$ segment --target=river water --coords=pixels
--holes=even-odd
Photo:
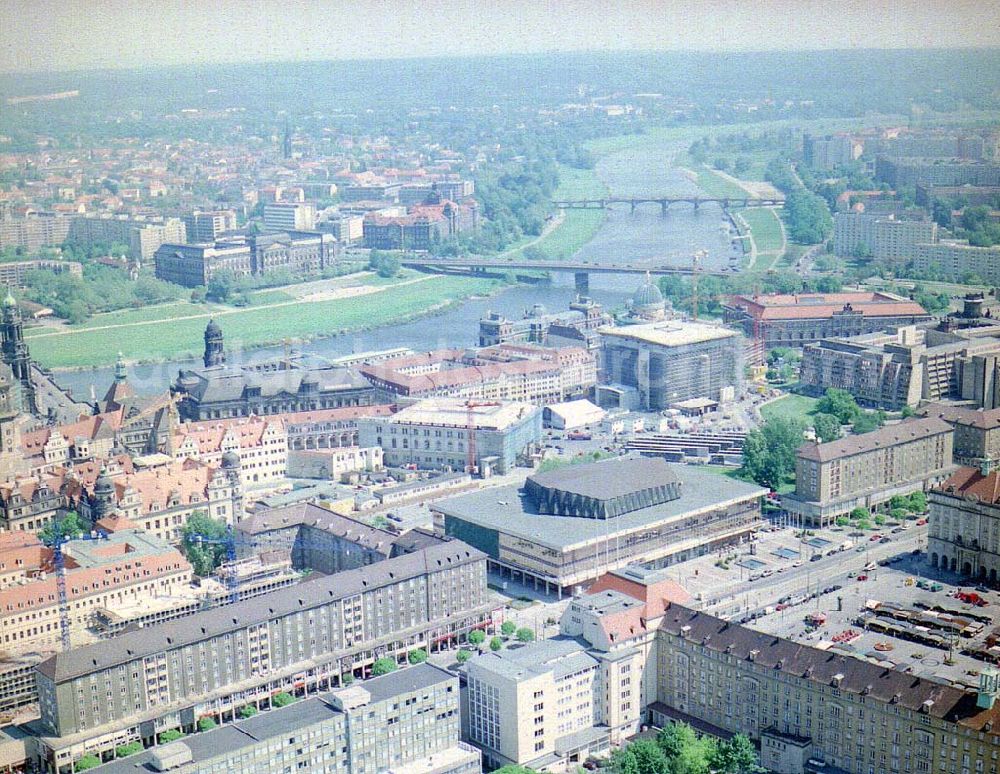
[[[657,204],[640,205],[634,214],[626,204],[611,208],[596,236],[575,255],[577,259],[608,264],[635,263],[686,265],[695,250],[707,250],[702,266],[720,269],[739,253],[731,242],[727,221],[720,207],[706,203],[697,211],[686,205],[672,205],[665,217]],[[518,317],[535,304],[542,304],[551,311],[565,309],[574,296],[572,274],[555,274],[551,286],[518,285],[489,298],[475,298],[459,303],[442,313],[408,322],[319,340],[300,346],[303,351],[326,357],[393,347],[407,347],[421,352],[441,347],[462,347],[477,344],[478,320],[491,310]],[[683,171],[673,167],[673,158],[681,146],[666,142],[639,154],[629,150],[605,156],[599,161],[596,171],[613,195],[695,195],[699,190]],[[141,395],[166,390],[180,368],[201,366],[200,361],[180,360],[165,363],[133,366],[129,370],[130,381]],[[641,281],[634,275],[594,275],[590,277],[591,295],[610,310],[624,305]],[[57,381],[82,399],[90,395],[92,385],[99,398],[114,378],[111,367],[58,374]],[[281,353],[281,347],[268,347],[244,353],[228,351],[230,362],[264,360]]]

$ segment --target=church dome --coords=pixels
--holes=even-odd
[[[646,280],[636,291],[633,298],[633,305],[637,308],[655,307],[658,306],[662,307],[664,300],[663,296],[659,288],[651,279],[648,274]]]
[[[16,300],[8,288],[8,290],[5,297],[2,303],[4,308],[16,308],[17,304]]]
[[[221,336],[222,332],[220,327],[215,321],[213,317],[207,325],[205,331],[205,336]]]

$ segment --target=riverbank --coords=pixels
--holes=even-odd
[[[190,305],[200,310],[199,314],[177,314],[184,311],[171,304],[164,317],[148,319],[158,307],[124,313],[145,319],[124,318],[108,324],[87,327],[62,329],[58,332],[42,332],[36,329],[27,337],[33,357],[45,366],[57,370],[91,368],[113,364],[119,352],[128,362],[159,362],[200,356],[204,330],[208,318],[217,317],[222,324],[228,345],[245,350],[279,344],[288,339],[303,341],[370,329],[411,320],[441,311],[468,297],[493,293],[504,286],[497,280],[457,276],[425,276],[416,281],[411,277],[391,285],[365,286],[365,292],[349,295],[330,293],[313,295],[246,308]]]

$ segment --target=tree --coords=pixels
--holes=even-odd
[[[213,717],[201,717],[197,722],[197,727],[199,731],[203,732],[211,730],[217,727],[217,723]]]
[[[494,771],[493,774],[534,774],[534,770],[527,767],[510,764],[499,768]]]
[[[927,511],[927,501],[925,493],[921,491],[916,491],[910,494],[908,509],[915,513],[923,513]]]
[[[54,520],[41,529],[38,534],[39,539],[50,546],[58,537],[69,539],[79,538],[85,531],[85,522],[76,512],[71,511],[60,519]]]
[[[286,692],[279,692],[272,697],[271,702],[271,707],[279,708],[287,706],[295,702],[296,698],[292,695]]]
[[[426,650],[418,648],[413,650],[408,653],[408,662],[412,665],[414,665],[426,662],[428,658],[428,654]]]
[[[901,417],[904,419],[914,416],[915,412],[913,408],[909,405],[905,405],[901,411]]]
[[[530,628],[522,627],[517,630],[516,634],[516,638],[519,642],[524,643],[532,642],[535,638],[535,634]]]
[[[501,633],[505,636],[512,636],[516,631],[517,627],[515,622],[511,620],[505,620],[501,626]]]
[[[715,754],[715,741],[706,736],[699,737],[690,725],[683,723],[671,723],[658,734],[656,744],[663,752],[668,761],[670,774],[709,774],[710,763]]]
[[[904,521],[908,515],[908,511],[904,508],[893,508],[890,513],[892,519],[896,521]]]
[[[157,738],[159,744],[167,744],[171,742],[176,741],[184,737],[185,733],[176,729],[170,729],[159,734]]]
[[[495,636],[490,640],[489,647],[491,651],[496,652],[503,648],[503,640],[499,637]]]
[[[474,629],[469,633],[468,638],[469,643],[476,646],[480,646],[485,642],[486,638],[485,632],[479,629]]]
[[[712,770],[721,774],[755,774],[766,770],[759,765],[759,757],[753,744],[745,734],[737,734],[729,740],[719,742],[710,763]]]
[[[137,753],[143,750],[143,743],[136,741],[123,745],[116,746],[115,751],[115,758],[123,758]]]
[[[828,388],[822,398],[817,402],[816,409],[817,413],[828,414],[832,415],[838,419],[841,425],[850,424],[860,415],[861,410],[853,396],[847,391],[835,388]]]
[[[387,657],[383,657],[376,660],[373,664],[371,672],[372,676],[381,676],[396,671],[398,665],[394,658]]]
[[[880,410],[873,412],[863,412],[856,417],[852,425],[853,433],[860,434],[871,432],[883,426],[885,421],[886,415],[884,411]]]
[[[832,414],[819,413],[814,416],[813,423],[813,427],[818,440],[825,443],[840,438],[842,430],[840,420]]]
[[[460,664],[464,664],[469,661],[472,655],[470,651],[466,649],[460,649],[456,655],[456,661]]]
[[[611,756],[611,767],[615,774],[670,774],[671,767],[667,757],[654,740],[638,740],[616,751]]]
[[[873,517],[874,523],[878,526],[883,526],[887,520],[884,514],[878,513]]]
[[[239,710],[238,714],[241,719],[248,719],[257,715],[258,714],[258,710],[255,706],[251,705],[246,705]]]
[[[197,510],[192,513],[182,529],[181,551],[191,564],[196,575],[203,577],[210,576],[226,558],[227,548],[223,542],[205,542],[197,540],[199,536],[210,541],[224,541],[228,536],[228,526],[224,520],[212,518],[204,510]]]
[[[795,468],[795,454],[802,441],[802,427],[796,420],[784,417],[773,417],[765,422],[763,426],[750,432],[744,443],[744,473],[761,485],[776,491],[791,476]]]
[[[102,763],[101,759],[97,756],[93,754],[87,754],[73,763],[73,771],[85,771],[100,766]]]
[[[836,519],[836,525],[840,527],[844,527],[848,526],[850,522],[848,518],[844,516],[838,516]]]

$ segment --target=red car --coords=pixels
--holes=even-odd
[[[857,576],[856,580],[860,581],[864,581],[868,580],[868,576],[864,574],[862,574]]]

